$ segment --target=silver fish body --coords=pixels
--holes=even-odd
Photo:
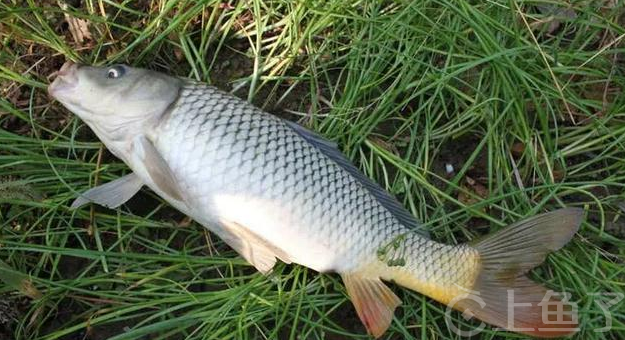
[[[114,154],[132,169],[133,173],[85,192],[72,203],[73,209],[91,201],[114,209],[125,202],[145,184],[172,205],[214,232],[261,272],[268,273],[279,259],[287,263],[297,263],[321,272],[336,272],[340,274],[360,318],[370,333],[379,338],[390,325],[394,311],[401,301],[381,280],[390,280],[493,324],[536,336],[550,337],[572,334],[573,328],[558,329],[546,322],[541,307],[546,289],[523,275],[542,262],[547,254],[564,246],[573,236],[581,223],[582,210],[569,208],[535,216],[514,224],[470,245],[447,245],[432,241],[408,211],[390,195],[357,170],[334,144],[296,124],[271,115],[236,97],[204,84],[127,66],[95,67],[66,63],[49,89],[50,94],[83,119]],[[508,291],[514,291],[519,302],[526,303],[508,319]],[[468,295],[477,293],[483,304]]]
[[[301,264],[319,271],[350,272],[365,263],[377,261],[377,251],[386,242],[410,232],[375,196],[363,183],[308,141],[285,121],[262,111],[246,102],[204,84],[188,83],[180,90],[179,98],[151,133],[156,147],[168,163],[186,195],[189,210],[185,212],[220,235],[227,233],[221,221],[231,221],[250,229],[289,255],[289,261]]]

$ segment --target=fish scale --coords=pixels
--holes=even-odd
[[[376,261],[376,252],[379,245],[397,235],[410,232],[361,185],[359,181],[305,140],[283,121],[258,109],[247,103],[204,84],[189,83],[181,89],[179,98],[154,132],[156,146],[191,197],[192,215],[202,218],[212,216],[211,221],[217,220],[223,212],[219,211],[217,199],[225,195],[237,196],[242,200],[256,199],[275,203],[281,207],[279,219],[272,221],[277,225],[263,228],[278,234],[280,230],[296,228],[295,233],[307,236],[291,240],[275,237],[276,246],[283,248],[306,247],[309,242],[324,247],[324,260],[311,266],[305,256],[294,256],[298,262],[320,271],[332,271],[349,272],[361,264]],[[270,233],[263,236],[273,243],[275,235]],[[284,221],[299,221],[285,226]]]

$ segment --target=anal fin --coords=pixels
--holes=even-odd
[[[235,222],[222,220],[221,225],[228,235],[223,238],[228,244],[259,271],[264,274],[267,274],[273,269],[277,258],[286,263],[291,263],[288,254],[281,249],[275,246],[262,237],[251,231],[247,228]]]
[[[390,288],[377,277],[368,277],[359,273],[343,273],[341,276],[346,287],[347,292],[350,297],[360,319],[365,326],[368,332],[376,338],[380,337],[389,327],[393,317],[395,308],[401,304],[401,300],[392,292]]]

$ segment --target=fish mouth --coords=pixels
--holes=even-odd
[[[66,61],[62,66],[60,70],[56,73],[56,77],[54,81],[50,84],[48,88],[48,92],[53,98],[57,99],[65,93],[66,93],[77,87],[78,83],[77,68],[78,70],[79,65],[70,61]]]

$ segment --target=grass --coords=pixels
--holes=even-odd
[[[71,211],[67,207],[80,191],[122,175],[128,168],[109,154],[83,123],[45,95],[49,77],[66,59],[97,64],[123,62],[209,82],[284,117],[297,120],[334,141],[367,174],[396,195],[428,228],[436,241],[460,244],[524,217],[565,206],[584,207],[587,217],[574,241],[533,272],[531,276],[557,291],[569,292],[579,307],[581,329],[576,339],[617,339],[625,336],[625,301],[610,306],[612,328],[607,332],[594,332],[607,324],[600,302],[625,292],[625,97],[623,5],[621,1],[458,1],[323,1],[253,0],[224,3],[213,1],[116,1],[104,0],[62,1],[4,0],[0,7],[0,299],[10,302],[0,306],[0,337],[20,339],[366,339],[337,274],[319,274],[296,265],[280,264],[269,278],[259,274],[204,228],[180,215],[148,190],[116,211],[94,207]],[[404,301],[384,339],[458,339],[445,324],[445,307],[406,289],[392,287]],[[66,18],[86,20],[91,38],[79,43],[71,35]],[[486,329],[478,338],[519,339],[520,335]],[[456,313],[453,322],[467,324]],[[447,163],[456,171],[446,174]]]

